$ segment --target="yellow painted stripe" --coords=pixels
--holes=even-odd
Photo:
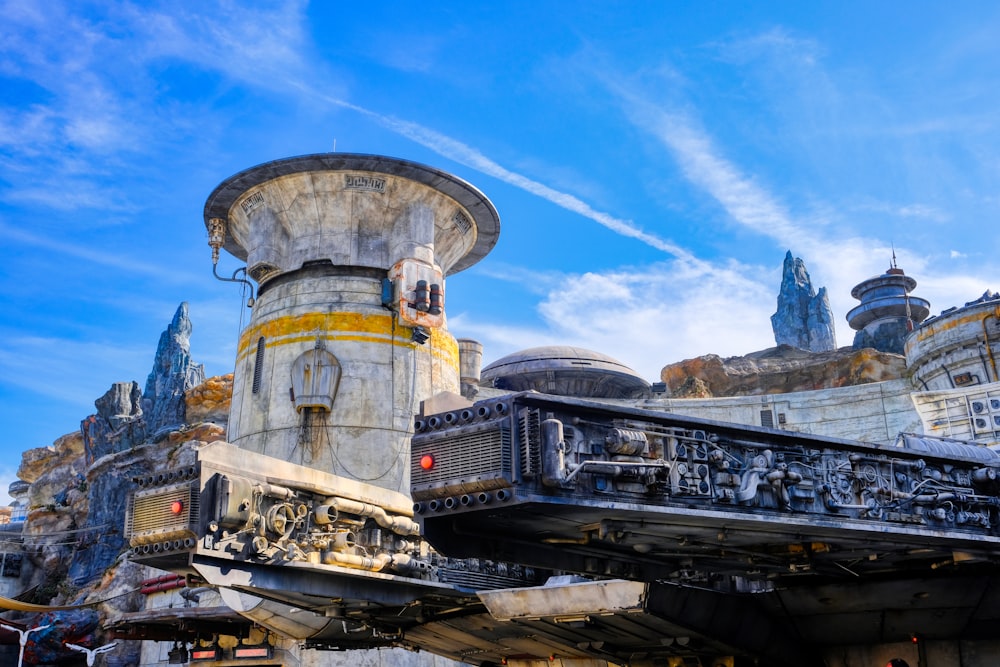
[[[409,328],[395,325],[393,315],[376,315],[353,312],[333,312],[328,313],[310,313],[277,317],[245,330],[240,338],[237,356],[238,363],[256,351],[256,341],[263,337],[267,347],[315,341],[318,337],[325,341],[349,341],[373,344],[388,344],[412,350],[421,347],[410,340]],[[430,353],[455,369],[459,368],[458,344],[453,337],[435,329],[429,329],[431,337],[426,346]]]

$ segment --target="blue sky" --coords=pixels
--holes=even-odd
[[[72,2],[0,1],[0,336],[0,491],[5,491],[24,452],[75,430],[114,381],[146,381],[159,335],[182,300],[190,303],[193,357],[212,375],[230,372],[243,311],[236,287],[213,279],[201,208],[215,185],[244,168],[282,157],[333,150],[388,155],[425,163],[465,178],[492,199],[501,216],[501,238],[490,256],[448,282],[449,327],[455,335],[483,341],[485,363],[526,347],[557,343],[599,350],[628,364],[652,382],[666,363],[705,354],[740,355],[774,345],[770,325],[786,249],[805,260],[816,287],[827,286],[838,325],[838,345],[850,345],[853,334],[844,320],[853,284],[888,269],[892,249],[935,313],[1000,288],[1000,6],[990,2],[529,2],[479,3],[437,2]],[[235,259],[223,257],[220,274],[238,269]]]

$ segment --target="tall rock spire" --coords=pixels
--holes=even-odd
[[[161,433],[185,423],[184,391],[205,381],[203,365],[191,362],[189,338],[193,327],[188,316],[188,304],[184,301],[178,308],[170,324],[160,337],[152,371],[148,377],[143,394],[143,409],[148,433],[156,437]]]
[[[779,346],[784,344],[813,352],[829,351],[837,349],[833,315],[825,286],[816,293],[802,259],[793,257],[789,250],[784,259],[782,280],[777,302],[777,312],[770,317],[776,342]]]

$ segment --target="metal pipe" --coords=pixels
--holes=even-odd
[[[407,572],[415,570],[427,571],[431,568],[429,564],[404,554],[395,554],[381,553],[374,556],[365,556],[341,553],[331,551],[323,554],[322,558],[323,564],[334,565],[339,565],[351,568],[377,572],[388,569],[398,572]]]
[[[185,578],[179,578],[172,581],[162,582],[157,584],[146,586],[142,586],[140,589],[140,593],[144,595],[149,595],[155,593],[162,592],[179,588],[185,588],[187,585]]]
[[[548,487],[558,487],[567,482],[573,474],[567,476],[565,456],[565,446],[563,426],[562,422],[556,419],[546,419],[541,424],[542,454],[542,483]]]
[[[246,276],[246,268],[242,267],[234,271],[231,278],[226,278],[218,274],[217,269],[217,264],[213,262],[213,274],[215,278],[221,281],[241,283],[249,289],[250,293],[247,303],[247,307],[252,307],[255,301],[254,296],[254,287],[251,282],[244,278],[237,278],[236,276],[241,273]]]
[[[599,472],[601,468],[609,469],[617,467],[618,471],[610,471],[605,474],[619,475],[622,474],[625,468],[647,469],[651,470],[656,469],[665,469],[669,470],[671,466],[670,462],[662,460],[658,460],[646,462],[615,462],[595,460],[588,460],[577,464],[567,476],[565,481],[569,482],[578,474],[584,471],[584,468],[594,469],[596,468]]]
[[[140,586],[144,587],[158,584],[166,582],[171,582],[176,580],[186,578],[182,575],[174,574],[168,574],[152,578],[146,579],[140,582]]]
[[[339,513],[346,513],[371,518],[380,526],[398,534],[416,536],[420,535],[420,526],[410,518],[386,513],[385,509],[379,506],[333,496],[327,498],[323,501],[324,505],[333,506]]]

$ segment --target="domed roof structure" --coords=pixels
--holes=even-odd
[[[522,391],[533,390],[548,394],[586,398],[637,398],[649,391],[649,384],[633,370],[620,362],[604,354],[572,346],[546,346],[527,349],[504,357],[486,366],[482,371],[481,385],[512,391]]]

